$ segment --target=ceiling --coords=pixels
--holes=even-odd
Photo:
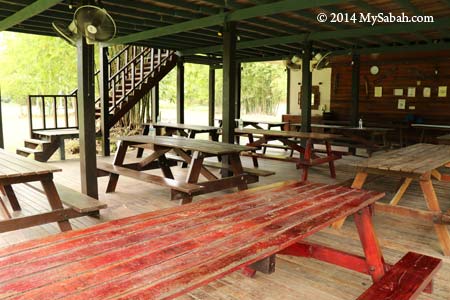
[[[116,21],[118,33],[112,43],[145,45],[157,48],[174,49],[187,56],[202,54],[211,57],[220,57],[222,50],[222,36],[223,24],[228,21],[236,22],[238,38],[236,56],[242,61],[279,59],[301,53],[302,47],[310,40],[315,51],[333,51],[337,53],[358,52],[363,53],[393,51],[416,51],[450,49],[450,0],[364,0],[348,1],[326,0],[281,0],[277,1],[263,0],[134,0],[104,0],[91,2],[106,9]],[[0,0],[0,30],[5,30],[44,35],[55,36],[51,23],[55,21],[71,22],[74,11],[79,6],[81,1],[33,0]],[[407,16],[432,16],[435,21],[431,23],[378,23],[373,26],[369,23],[359,23],[360,14],[368,14],[376,15],[380,13],[399,15],[403,13]],[[330,22],[333,13],[337,17],[349,18],[349,22]],[[316,21],[319,13],[325,13],[329,21],[322,23]],[[350,17],[356,16],[355,23]]]

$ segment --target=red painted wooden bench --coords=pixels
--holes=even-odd
[[[412,252],[409,252],[385,274],[381,280],[375,283],[356,300],[376,300],[391,299],[400,300],[415,299],[419,296],[421,292],[425,290],[427,286],[431,286],[430,284],[433,276],[442,265],[442,260],[440,259]]]
[[[89,228],[59,234],[0,249],[0,299],[91,299],[172,299],[237,270],[245,270],[248,275],[257,270],[269,273],[274,270],[275,254],[287,254],[315,258],[370,275],[376,283],[382,278],[388,266],[384,262],[371,221],[371,207],[374,202],[383,197],[383,193],[374,192],[324,184],[290,181],[256,188],[176,207],[103,223]],[[303,239],[347,215],[353,215],[363,247],[365,258],[322,246],[303,243]]]

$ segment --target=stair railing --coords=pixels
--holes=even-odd
[[[141,48],[134,47],[125,51],[124,51],[126,59],[121,61],[125,63],[119,67],[115,73],[111,75],[109,80],[112,102],[109,109],[110,113],[114,113],[118,108],[119,110],[121,104],[134,90],[147,81],[150,77],[154,77],[156,71],[159,71],[161,66],[165,64],[170,59],[173,52],[172,50],[165,50],[149,48]],[[127,54],[131,52],[131,57]]]
[[[72,93],[65,95],[29,95],[28,100],[29,128],[30,126],[30,136],[33,136],[33,131],[36,130],[64,129],[71,128],[78,128],[78,114],[77,91],[75,89]],[[41,123],[43,125],[39,127],[35,127],[33,116],[33,102],[40,108],[40,116],[42,119]],[[70,121],[69,104],[72,100],[72,106],[74,109],[73,118],[74,118],[73,122]],[[58,110],[63,109],[62,120],[58,115]],[[46,108],[51,108],[52,112],[50,117],[46,112]],[[50,126],[48,118],[52,118],[54,120]],[[52,105],[47,105],[49,101]]]

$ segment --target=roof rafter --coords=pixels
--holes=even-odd
[[[316,41],[331,39],[357,38],[362,36],[385,35],[389,34],[410,33],[436,29],[446,28],[450,26],[450,17],[445,18],[435,19],[434,23],[410,23],[389,25],[351,29],[332,31],[312,32],[310,33],[256,40],[237,43],[237,49],[241,49],[259,47],[271,45],[283,44],[297,42],[303,42],[307,40]],[[213,46],[193,49],[186,49],[182,51],[183,55],[189,55],[197,53],[213,53],[222,51],[222,45]]]
[[[125,44],[147,39],[178,33],[215,25],[220,25],[226,22],[237,21],[263,16],[276,14],[291,11],[305,9],[346,2],[350,0],[323,0],[309,1],[287,0],[283,0],[277,2],[259,5],[230,12],[218,14],[206,17],[178,23],[160,28],[153,29],[130,35],[116,38],[111,41],[110,44]]]
[[[32,17],[63,1],[61,0],[38,0],[18,11],[7,18],[1,21],[0,22],[0,31],[6,30],[18,24],[27,19]]]

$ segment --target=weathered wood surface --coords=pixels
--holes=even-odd
[[[35,134],[47,136],[74,136],[79,135],[79,130],[76,128],[68,128],[66,129],[59,129],[39,130],[34,130],[33,133]]]
[[[314,124],[314,123],[310,125],[313,128],[335,129],[337,129],[346,131],[367,132],[386,132],[395,130],[394,128],[378,127],[361,127],[363,128],[357,127],[341,125],[323,124]],[[292,126],[301,127],[301,123],[294,123],[290,125]]]
[[[42,163],[32,160],[23,157],[12,153],[8,153],[2,149],[0,149],[0,180],[6,178],[18,178],[26,176],[35,175],[39,175],[48,174],[61,171],[61,169],[48,164]]]
[[[375,283],[356,300],[386,300],[390,299],[401,300],[416,299],[431,281],[433,276],[440,268],[442,264],[442,260],[437,258],[432,257],[412,252],[409,252],[385,274],[381,280]]]
[[[426,129],[447,130],[450,130],[450,125],[436,124],[424,124],[414,123],[410,125],[413,126],[411,127]]]
[[[283,182],[255,189],[218,197],[192,204],[139,215],[101,224],[81,230],[56,235],[0,249],[0,299],[166,299],[171,299],[271,255],[322,229],[338,219],[356,212],[380,199],[384,194],[322,184],[290,182]]]
[[[184,130],[195,131],[199,133],[204,132],[216,132],[221,129],[218,127],[202,125],[190,124],[169,123],[145,123],[142,125],[147,126],[152,126],[156,128],[167,128]]]
[[[444,145],[422,144],[417,144],[392,151],[377,153],[372,157],[357,164],[359,170],[373,169],[374,170],[384,171],[388,173],[402,173],[414,175],[422,175],[446,164],[450,162],[450,146]]]
[[[245,129],[247,128],[242,129],[236,128],[235,131],[238,134],[248,134],[261,135],[273,137],[297,138],[303,139],[322,140],[331,140],[336,139],[342,136],[334,134],[314,133],[303,132],[289,131],[277,131],[273,130],[255,129]]]
[[[172,189],[180,191],[189,194],[202,190],[202,186],[195,184],[182,182],[172,179],[150,174],[124,167],[118,166],[113,165],[109,163],[97,162],[97,168],[106,172],[114,174],[119,175],[130,177],[144,182],[156,184],[162,186],[166,186]]]
[[[190,139],[182,137],[162,136],[151,136],[138,135],[134,136],[130,136],[120,137],[117,139],[130,143],[135,143],[140,147],[147,147],[139,144],[151,144],[150,149],[154,145],[163,147],[184,149],[185,150],[198,151],[200,152],[217,156],[218,155],[223,155],[235,153],[238,153],[242,151],[249,151],[253,149],[253,148],[245,146],[237,145],[206,140]]]

